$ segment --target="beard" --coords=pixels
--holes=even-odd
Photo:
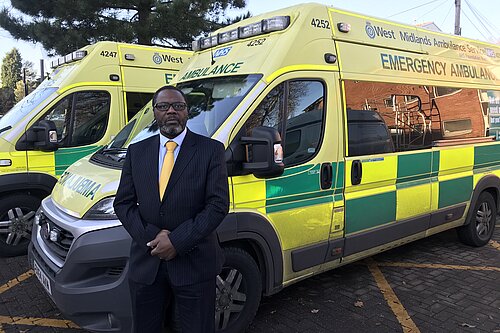
[[[182,132],[186,126],[187,119],[181,119],[176,123],[175,124],[164,122],[158,122],[159,127],[161,134],[170,138],[174,138]]]

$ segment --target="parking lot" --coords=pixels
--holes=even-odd
[[[472,248],[461,244],[453,230],[424,239],[347,266],[313,277],[286,288],[278,294],[263,299],[257,316],[247,332],[404,332],[500,332],[500,226],[498,222],[492,241],[484,248]],[[65,320],[46,295],[43,289],[28,266],[27,256],[13,258],[0,258],[0,333],[21,332],[85,332],[71,322]]]

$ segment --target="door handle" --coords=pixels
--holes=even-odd
[[[362,175],[362,164],[360,160],[355,160],[352,162],[351,173],[351,184],[353,185],[357,185],[361,183]]]
[[[330,189],[332,185],[332,177],[333,179],[332,167],[331,163],[323,163],[321,166],[320,175],[321,173],[321,189]]]

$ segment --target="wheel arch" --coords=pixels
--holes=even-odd
[[[465,224],[463,225],[469,225],[471,218],[471,214],[474,214],[473,210],[481,193],[485,192],[489,192],[493,197],[497,207],[497,212],[500,202],[500,178],[494,175],[487,175],[480,179],[474,188],[469,207]]]
[[[41,199],[50,194],[57,180],[54,176],[43,173],[24,172],[22,173],[17,173],[2,175],[0,177],[0,196],[4,196],[8,194],[17,193],[26,193],[34,195]]]
[[[255,260],[262,274],[263,290],[265,295],[270,295],[275,293],[282,289],[283,277],[283,259],[281,247],[278,237],[274,229],[268,221],[262,216],[258,214],[249,212],[229,213],[218,228],[217,233],[220,242],[223,247],[231,246],[241,248],[249,253]]]

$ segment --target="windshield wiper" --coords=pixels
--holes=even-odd
[[[114,147],[110,147],[108,148],[104,148],[102,151],[102,153],[108,154],[115,154],[124,153],[128,150],[126,148]]]
[[[12,128],[12,126],[10,125],[5,127],[1,129],[0,128],[0,133],[1,133],[8,130]]]

